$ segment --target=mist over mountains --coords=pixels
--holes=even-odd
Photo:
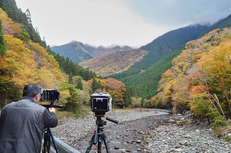
[[[71,60],[76,63],[85,61],[93,58],[96,57],[112,53],[113,52],[118,52],[132,49],[131,47],[127,46],[118,46],[116,45],[107,47],[101,46],[98,47],[92,46],[88,44],[84,44],[81,42],[76,41],[72,41],[72,42],[59,46],[57,46],[51,47],[51,50],[65,57],[66,59],[67,57]]]

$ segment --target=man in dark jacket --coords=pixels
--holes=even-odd
[[[42,89],[39,85],[35,84],[29,84],[24,87],[23,92],[23,97],[20,101],[11,103],[2,108],[0,122],[0,153],[40,153],[41,149],[41,144],[43,132],[43,126],[50,127],[56,127],[58,123],[58,119],[55,113],[55,108],[49,108],[49,111],[44,107],[38,104],[41,97]]]

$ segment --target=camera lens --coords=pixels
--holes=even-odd
[[[100,99],[98,99],[97,102],[102,102],[102,100]]]

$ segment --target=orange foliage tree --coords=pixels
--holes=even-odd
[[[228,37],[222,39],[218,46],[210,50],[207,54],[202,57],[198,63],[198,65],[201,69],[201,75],[197,76],[197,80],[199,80],[201,84],[202,84],[207,87],[205,91],[206,91],[206,95],[209,100],[210,100],[211,104],[213,104],[217,111],[219,110],[219,114],[224,115],[224,114],[223,110],[227,111],[231,114],[231,107],[229,94],[230,96],[231,92],[230,94],[231,84],[230,76],[231,68],[231,45],[230,38],[231,40],[231,35],[226,36]]]
[[[95,77],[96,81],[100,82],[100,83],[103,88],[95,91],[99,92],[103,91],[109,93],[112,98],[113,105],[114,104],[122,106],[124,105],[124,94],[126,90],[126,87],[123,82],[117,80],[113,78],[102,79],[96,78]],[[92,79],[87,82],[90,84],[92,84],[93,83]]]
[[[112,96],[113,102],[120,105],[124,105],[124,101],[123,99],[124,95],[124,91],[126,91],[126,86],[122,82],[117,80],[113,78],[107,78],[106,81],[106,91]]]

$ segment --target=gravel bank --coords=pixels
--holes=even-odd
[[[166,114],[168,111],[155,109],[136,109],[132,110],[118,110],[106,113],[105,117],[109,117],[119,121],[118,125],[108,121],[106,126],[105,124],[105,132],[108,138],[110,151],[113,153],[124,153],[128,152],[135,153],[168,153],[172,152],[195,153],[231,153],[231,143],[225,140],[220,139],[213,135],[211,129],[189,124],[180,126],[175,123],[185,117],[183,116],[179,116],[161,115],[161,113]],[[73,147],[80,152],[85,152],[88,143],[96,127],[94,114],[92,112],[84,118],[80,118],[76,119],[72,118],[64,118],[60,120],[60,125],[52,130],[54,135]]]
[[[148,131],[149,133],[147,141],[149,141],[148,149],[152,150],[149,152],[160,152],[165,153],[174,152],[195,153],[230,153],[231,151],[231,144],[225,140],[219,139],[212,135],[211,130],[209,129],[204,129],[206,128],[198,129],[195,125],[194,127],[178,126],[173,124],[171,125],[165,125],[159,126],[156,128],[152,130]]]
[[[70,145],[74,141],[79,139],[83,137],[88,133],[95,130],[96,126],[95,119],[95,115],[91,112],[86,116],[87,117],[75,119],[77,118],[68,118],[68,119],[64,117],[63,118],[59,120],[59,125],[55,128],[51,129],[54,136],[60,139],[66,143]],[[168,112],[167,110],[151,109],[133,109],[131,110],[120,110],[110,111],[105,114],[105,117],[109,117],[111,118],[119,121],[119,123],[134,120],[144,118],[142,117],[152,116],[153,114],[164,113],[166,114]],[[113,124],[115,123],[109,122],[108,121],[106,126],[114,125]]]

